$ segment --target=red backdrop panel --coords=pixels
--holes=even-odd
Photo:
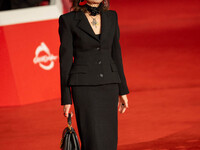
[[[59,49],[58,20],[52,20],[20,24],[12,25],[1,27],[1,48],[3,51],[1,62],[1,70],[3,67],[3,74],[1,79],[4,85],[0,87],[2,100],[0,102],[0,106],[13,105],[19,105],[28,104],[41,101],[58,98],[60,95],[59,61],[58,57]]]

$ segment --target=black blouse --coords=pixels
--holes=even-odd
[[[101,34],[96,34],[94,35],[100,39]]]

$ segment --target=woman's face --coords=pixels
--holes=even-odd
[[[103,0],[87,0],[88,3],[96,4],[100,4]]]

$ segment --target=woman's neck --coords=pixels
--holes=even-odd
[[[92,7],[98,7],[100,3],[93,3],[87,2],[88,5]]]

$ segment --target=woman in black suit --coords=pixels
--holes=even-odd
[[[60,43],[61,41],[59,52],[61,86],[61,105],[63,105],[64,114],[67,118],[73,100],[78,129],[81,141],[81,150],[117,150],[118,134],[118,105],[120,113],[124,113],[128,105],[127,93],[129,93],[123,68],[120,43],[119,42],[119,38],[120,34],[119,30],[117,13],[113,10],[109,10],[109,4],[108,0],[72,0],[72,9],[74,10],[59,17],[59,29]]]

